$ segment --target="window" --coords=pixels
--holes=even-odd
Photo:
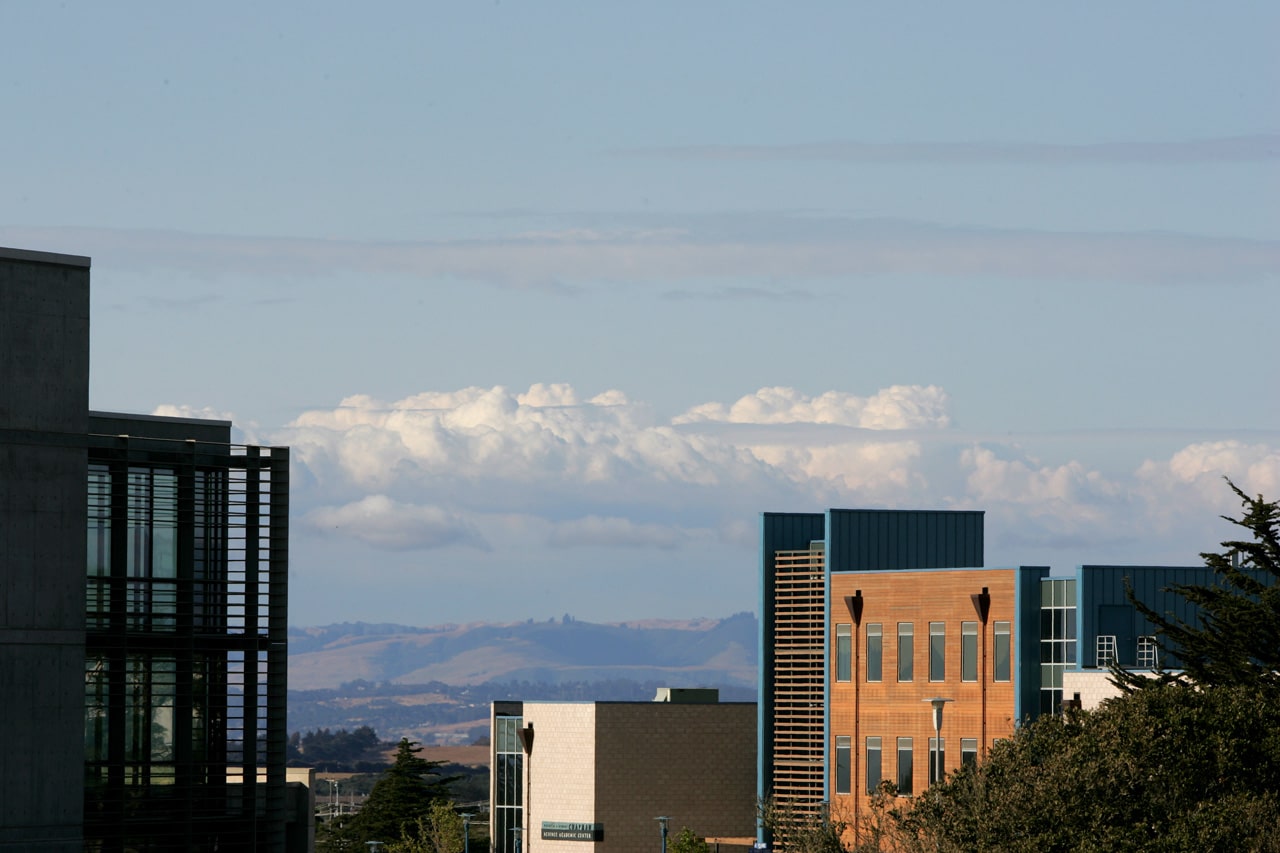
[[[898,623],[898,674],[897,681],[902,682],[911,682],[913,678],[913,623]]]
[[[847,682],[851,680],[851,624],[837,624],[836,629],[836,681]]]
[[[929,784],[933,784],[934,780],[939,780],[945,772],[945,739],[929,738]]]
[[[961,763],[962,767],[969,767],[976,766],[977,760],[977,738],[961,738]]]
[[[978,622],[961,622],[961,681],[972,682],[977,680],[978,630]]]
[[[883,651],[882,632],[882,624],[874,623],[867,626],[867,672],[866,681],[871,682],[880,682],[882,678],[882,655]]]
[[[849,794],[851,790],[851,738],[847,736],[837,736],[835,754],[835,789],[837,794]]]
[[[881,763],[881,737],[866,737],[866,790],[868,794],[875,792],[882,782]]]
[[[514,838],[510,828],[521,826],[523,822],[523,750],[519,740],[519,733],[524,719],[518,716],[495,716],[494,723],[495,764],[492,770],[494,777],[494,800],[490,818],[494,823],[494,849],[501,853],[513,853]]]
[[[1137,642],[1137,654],[1138,668],[1143,669],[1156,669],[1158,665],[1158,660],[1156,640],[1154,636],[1147,635],[1145,636],[1139,636]]]
[[[1010,621],[996,621],[994,627],[993,680],[997,682],[1007,682],[1011,680],[1010,657]]]
[[[913,795],[913,752],[912,737],[898,737],[897,742],[897,780],[898,794],[904,796]]]
[[[929,681],[945,681],[945,622],[929,622]]]

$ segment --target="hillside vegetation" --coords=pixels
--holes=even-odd
[[[754,700],[757,656],[757,622],[753,614],[741,613],[724,619],[598,624],[565,618],[540,622],[427,627],[355,623],[289,630],[289,729],[294,732],[371,726],[384,736],[407,737],[429,744],[465,744],[488,732],[489,702],[505,699],[544,700],[650,700],[659,687],[719,687],[723,700]]]

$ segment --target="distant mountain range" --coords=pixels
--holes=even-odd
[[[684,621],[655,620],[601,625],[572,619],[504,624],[483,623],[429,627],[358,623],[289,629],[289,730],[372,726],[384,740],[406,736],[428,743],[465,743],[487,729],[488,702],[498,699],[651,700],[656,687],[720,687],[723,700],[755,698],[758,623],[753,613],[739,613],[727,618]]]

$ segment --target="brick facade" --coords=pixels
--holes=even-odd
[[[950,698],[943,715],[944,770],[951,773],[961,765],[961,739],[976,739],[980,755],[996,739],[1011,736],[1014,726],[1017,629],[1014,569],[972,569],[831,573],[828,636],[833,647],[829,651],[828,787],[833,815],[851,821],[866,805],[866,738],[881,737],[881,779],[897,781],[897,738],[913,739],[913,790],[918,794],[927,788],[929,769],[929,743],[934,734],[929,697]],[[854,624],[846,599],[860,590],[864,604],[853,650],[852,681],[838,679],[837,626]],[[977,679],[962,682],[961,635],[963,622],[978,622]],[[1009,623],[1009,680],[997,682],[993,677],[995,644],[993,634],[996,622]],[[912,681],[898,681],[898,624],[909,623],[913,630]],[[867,682],[867,628],[879,624],[882,632],[882,669],[880,682]],[[837,794],[836,765],[836,737],[851,737],[850,793]],[[930,681],[930,623],[944,624],[944,678]],[[990,591],[990,610],[985,628],[981,624],[972,597],[985,587]],[[983,704],[985,690],[985,737]]]

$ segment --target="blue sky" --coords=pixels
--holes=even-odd
[[[1280,382],[1274,324],[1280,308],[1279,8],[1270,3],[997,4],[927,5],[708,3],[278,4],[195,7],[76,3],[6,5],[0,71],[0,245],[93,256],[93,408],[233,417],[248,440],[294,446],[291,622],[362,620],[413,624],[574,616],[593,619],[717,616],[755,607],[758,512],[853,506],[986,509],[989,565],[1189,561],[1228,535],[1226,474],[1250,490],[1280,495]]]

